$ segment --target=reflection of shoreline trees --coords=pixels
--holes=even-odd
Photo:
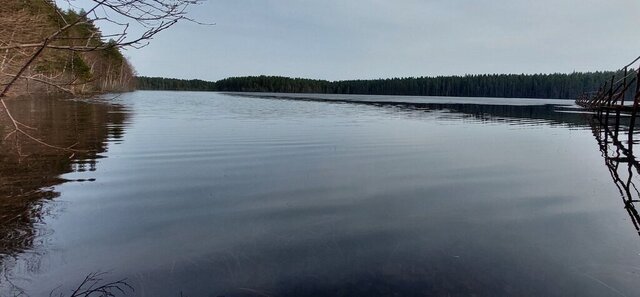
[[[7,268],[18,254],[30,250],[37,250],[43,232],[48,232],[40,224],[50,207],[48,202],[59,195],[53,187],[66,181],[60,175],[77,171],[94,171],[101,152],[106,152],[108,142],[122,138],[128,115],[122,106],[101,103],[45,98],[19,98],[7,101],[16,118],[32,128],[32,133],[44,141],[62,146],[70,146],[75,144],[74,148],[88,152],[71,152],[52,149],[34,142],[25,141],[20,134],[7,135],[7,131],[0,130],[0,274],[6,273]],[[0,118],[0,121],[7,121],[7,118]]]
[[[466,115],[479,121],[494,122],[501,122],[522,124],[527,122],[536,123],[544,122],[551,125],[560,125],[584,127],[586,123],[584,119],[580,114],[573,112],[558,112],[561,107],[554,105],[490,105],[468,104],[419,104],[408,107],[412,109],[439,110],[446,110],[455,113]]]
[[[370,101],[365,98],[356,97],[353,99],[346,97],[334,98],[330,98],[319,96],[301,96],[286,94],[229,93],[228,95],[242,97],[268,99],[290,100],[295,101],[307,101],[356,104],[395,108],[404,111],[427,111],[425,112],[443,110],[464,117],[470,117],[482,121],[499,121],[519,123],[526,122],[545,122],[552,125],[563,125],[571,127],[588,127],[588,124],[580,113],[577,113],[570,109],[562,110],[568,106],[562,105],[550,104],[522,105],[514,105],[504,104],[500,105],[464,103],[427,103],[404,101],[401,97],[396,100],[382,101],[379,99]],[[567,105],[572,103],[570,101],[566,101]]]

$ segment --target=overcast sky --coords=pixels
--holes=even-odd
[[[190,15],[200,21],[217,23],[213,27],[182,23],[160,34],[144,49],[130,49],[125,52],[140,75],[215,80],[231,76],[258,75],[262,74],[337,80],[345,79],[474,74],[479,73],[541,73],[616,69],[640,54],[640,0],[381,0],[209,0],[191,9]]]

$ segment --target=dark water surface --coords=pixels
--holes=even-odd
[[[280,296],[638,296],[640,287],[640,240],[605,163],[588,115],[572,112],[566,101],[526,101],[473,98],[421,98],[406,104],[405,97],[340,96],[306,95],[291,101],[291,95],[262,95],[174,92],[136,92],[108,100],[75,101],[46,99],[26,99],[9,102],[17,118],[38,129],[33,132],[49,142],[93,151],[75,154],[47,149],[10,136],[0,144],[0,244],[0,296],[12,296],[21,290],[32,296],[47,296],[51,290],[67,293],[91,271],[108,271],[107,280],[126,278],[135,289],[130,296]],[[2,138],[11,130],[3,124]]]

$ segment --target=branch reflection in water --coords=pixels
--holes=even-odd
[[[42,224],[42,219],[49,215],[56,215],[52,202],[61,194],[55,191],[55,186],[71,181],[63,179],[61,175],[72,172],[94,171],[100,158],[107,149],[109,143],[120,141],[129,116],[126,109],[120,105],[102,102],[95,100],[85,101],[43,97],[20,97],[6,101],[14,116],[29,127],[31,134],[48,143],[63,147],[73,147],[86,152],[72,152],[54,149],[44,146],[16,133],[9,135],[2,127],[8,127],[8,118],[0,118],[0,197],[0,273],[4,281],[0,281],[0,288],[12,285],[7,274],[16,263],[17,255],[30,252],[34,257],[20,257],[30,262],[19,265],[29,270],[38,271],[40,255],[44,250],[43,245],[49,233],[54,232]],[[88,177],[74,182],[89,182],[94,180]]]

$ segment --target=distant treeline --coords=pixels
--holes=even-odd
[[[137,76],[137,89],[142,90],[164,90],[187,91],[217,91],[216,82],[212,82],[196,79],[189,79],[191,80],[169,78],[157,77],[153,77]]]
[[[596,90],[616,72],[597,72],[562,74],[501,74],[479,75],[398,78],[365,80],[332,81],[271,76],[232,77],[214,82],[198,80],[187,80],[152,77],[138,77],[138,89],[145,90],[181,90],[204,91],[253,92],[309,93],[396,95],[483,97],[529,98],[545,98],[574,99],[581,93]]]

